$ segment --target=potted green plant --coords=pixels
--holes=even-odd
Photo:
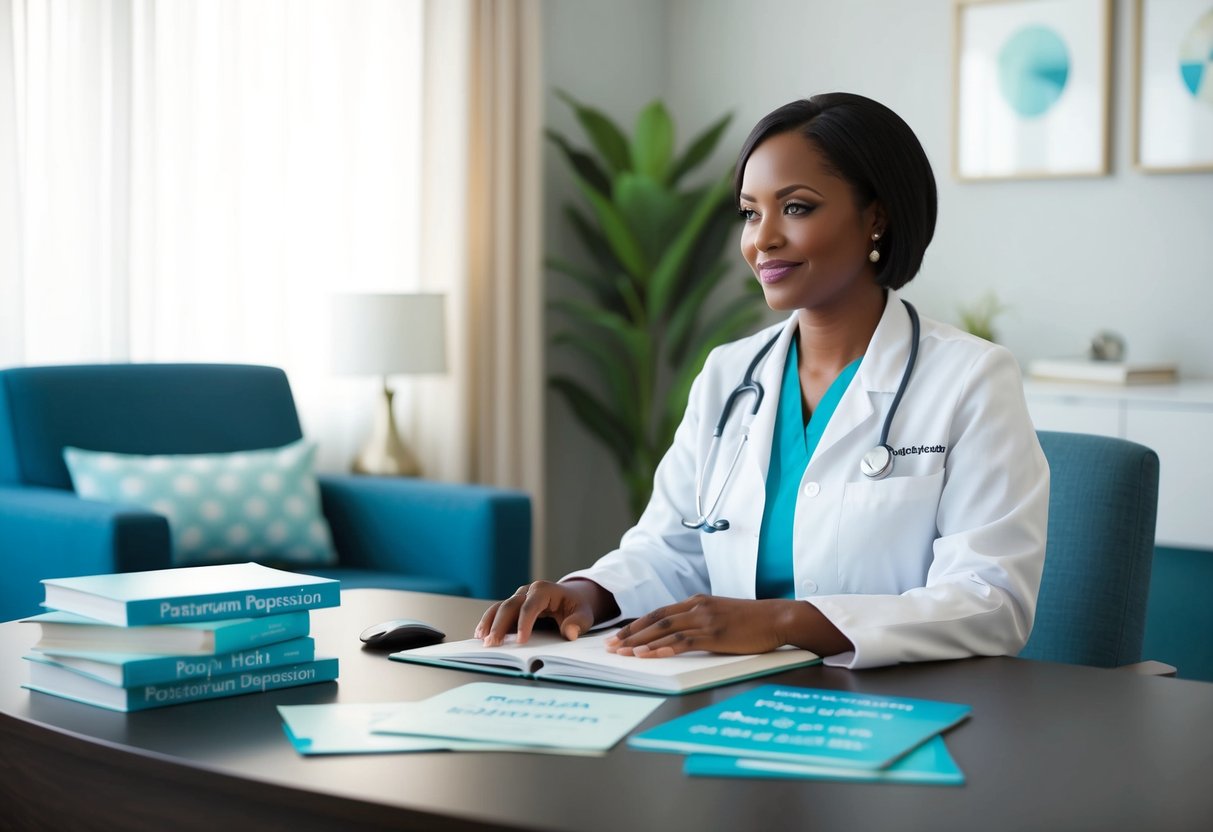
[[[996,292],[990,291],[974,302],[958,307],[961,320],[961,328],[970,333],[992,342],[997,341],[997,336],[994,326],[995,319],[1009,308],[999,300]]]
[[[761,317],[761,305],[748,296],[739,302],[708,303],[723,284],[733,259],[724,253],[736,215],[728,172],[716,172],[699,185],[686,182],[710,157],[731,117],[726,115],[697,136],[680,155],[675,152],[675,127],[664,105],[656,100],[640,111],[630,138],[606,115],[561,92],[590,141],[591,150],[579,149],[555,130],[546,134],[566,159],[583,205],[567,203],[563,211],[584,253],[584,263],[549,258],[548,267],[574,280],[584,291],[585,299],[553,302],[568,324],[554,334],[553,343],[583,355],[590,379],[560,373],[549,379],[584,427],[612,453],[626,486],[632,514],[638,517],[650,497],[656,465],[669,446],[686,405],[691,384],[712,348],[751,329]]]

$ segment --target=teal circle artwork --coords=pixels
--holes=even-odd
[[[1021,117],[1029,119],[1040,117],[1056,104],[1065,89],[1070,73],[1071,64],[1069,51],[1064,40],[1054,29],[1041,25],[1030,25],[1019,29],[1006,40],[998,54],[998,76],[1000,91],[1011,108]]]
[[[1198,100],[1213,108],[1213,8],[1199,18],[1188,31],[1180,45],[1179,68],[1181,78],[1186,89]]]

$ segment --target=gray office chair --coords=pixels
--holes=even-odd
[[[1093,435],[1040,431],[1038,436],[1051,470],[1048,534],[1045,565],[1033,632],[1019,656],[1040,660],[1107,667],[1134,666],[1142,672],[1164,674],[1175,670],[1155,662],[1140,663],[1153,553],[1158,494],[1159,461],[1155,452],[1139,444],[1120,439]]]

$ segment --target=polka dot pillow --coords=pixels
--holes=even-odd
[[[336,562],[329,529],[321,514],[318,486],[312,470],[316,447],[305,439],[279,448],[222,454],[162,455],[133,455],[65,448],[64,455],[75,490],[82,498],[137,505],[167,517],[173,542],[173,564],[179,566],[250,560],[287,566],[327,566]]]

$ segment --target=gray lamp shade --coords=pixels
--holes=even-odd
[[[445,295],[419,293],[415,294],[342,294],[334,296],[332,315],[333,329],[333,372],[342,375],[437,374],[446,371],[445,328]]]

